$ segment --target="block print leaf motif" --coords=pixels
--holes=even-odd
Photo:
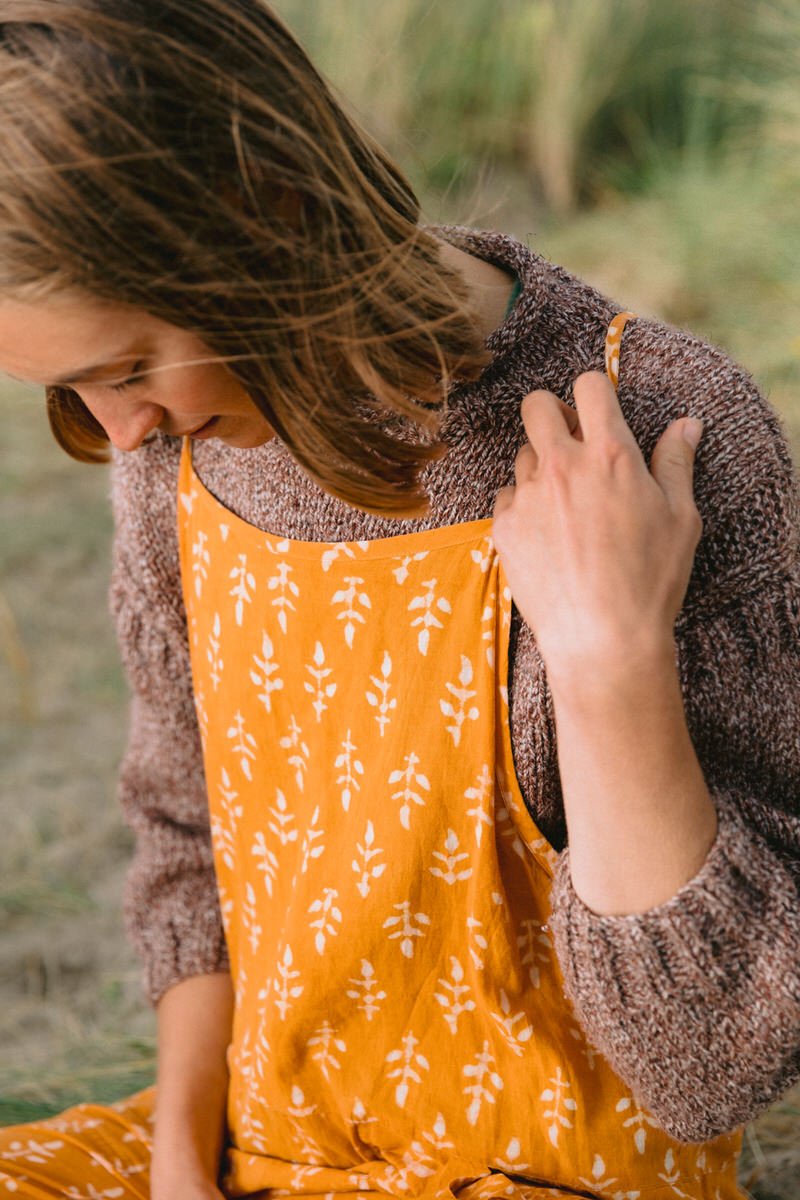
[[[58,1116],[47,1118],[47,1128],[60,1133],[76,1133],[101,1127],[104,1122],[98,1118],[91,1118],[82,1113],[75,1117],[66,1117],[62,1114]],[[117,1111],[123,1111],[124,1100],[116,1103],[112,1106]],[[141,1130],[141,1125],[136,1127]]]
[[[484,644],[484,650],[488,666],[493,669],[495,664],[496,616],[496,601],[493,593],[483,609],[481,616],[481,640]]]
[[[265,1032],[266,1016],[266,1010],[270,1003],[270,990],[268,985],[259,989],[257,996],[257,1033],[254,1040],[253,1057],[253,1071],[251,1079],[253,1083],[256,1098],[262,1099],[263,1085],[266,1081],[269,1064],[272,1056],[272,1052],[268,1037]]]
[[[437,1164],[435,1159],[421,1142],[415,1138],[402,1152],[400,1158],[401,1166],[392,1164],[384,1173],[381,1180],[381,1189],[386,1188],[392,1196],[408,1192],[412,1185],[409,1176],[419,1179],[425,1179],[435,1174]],[[413,1195],[419,1189],[415,1186]]]
[[[117,1156],[113,1160],[94,1149],[90,1157],[93,1165],[106,1171],[114,1181],[131,1179],[135,1176],[143,1174],[146,1170],[146,1164],[140,1163],[126,1164]],[[83,1184],[81,1188],[72,1186],[62,1194],[70,1200],[112,1200],[112,1198],[129,1196],[131,1192],[116,1186],[99,1192],[92,1184]],[[5,1190],[10,1192],[14,1190],[14,1186],[10,1180],[5,1183]],[[0,1172],[0,1182],[6,1178]]]
[[[423,581],[422,586],[427,590],[411,600],[408,606],[409,611],[423,610],[411,622],[411,628],[419,628],[417,640],[418,647],[420,654],[427,655],[429,646],[431,628],[445,628],[436,613],[450,614],[452,610],[449,601],[443,596],[437,597],[435,589],[438,582],[435,578],[428,581]]]
[[[291,946],[287,944],[276,966],[277,975],[272,981],[273,990],[276,995],[275,1005],[279,1012],[282,1021],[285,1021],[288,1012],[293,1006],[292,1001],[298,998],[304,991],[304,985],[295,983],[293,981],[300,978],[300,970],[292,970],[293,964],[293,955]]]
[[[640,1191],[627,1191],[617,1190],[612,1193],[610,1189],[620,1181],[616,1178],[606,1177],[606,1167],[603,1159],[597,1152],[594,1157],[591,1179],[580,1178],[580,1182],[599,1194],[608,1195],[613,1200],[639,1200]],[[687,1193],[687,1200],[691,1200]]]
[[[317,952],[322,956],[326,947],[327,938],[337,936],[342,922],[342,913],[336,902],[339,893],[337,889],[326,887],[323,891],[323,895],[312,902],[307,910],[309,914],[316,915],[316,919],[308,923],[310,928],[316,930],[314,942]]]
[[[382,1001],[386,998],[386,992],[379,989],[374,967],[367,959],[361,959],[361,976],[357,978],[351,978],[347,981],[353,986],[345,993],[349,998],[359,1002],[357,1006],[359,1010],[363,1011],[368,1021],[378,1012]]]
[[[550,961],[552,948],[547,928],[538,921],[532,918],[524,918],[520,923],[516,940],[522,966],[527,968],[529,981],[533,987],[538,989],[541,984],[541,972],[540,965]]]
[[[471,1098],[466,1112],[467,1120],[470,1125],[475,1126],[478,1120],[484,1102],[492,1104],[496,1104],[496,1095],[504,1086],[502,1078],[494,1068],[496,1060],[490,1051],[488,1040],[484,1040],[482,1050],[476,1054],[473,1063],[464,1066],[461,1071],[467,1078],[474,1081],[463,1089],[464,1094]]]
[[[359,878],[356,887],[363,899],[370,893],[372,880],[380,877],[386,869],[386,863],[373,863],[372,860],[384,853],[382,848],[374,846],[375,837],[373,822],[368,819],[363,841],[356,844],[357,858],[352,860],[352,868]]]
[[[558,1141],[561,1129],[573,1129],[573,1122],[567,1114],[574,1114],[578,1107],[575,1099],[567,1095],[572,1086],[564,1077],[560,1066],[558,1066],[554,1077],[547,1081],[552,1085],[541,1092],[540,1101],[551,1106],[544,1110],[543,1117],[551,1122],[548,1128],[548,1136],[551,1144],[558,1149]]]
[[[194,703],[197,716],[202,748],[204,753],[207,747],[209,730],[209,718],[206,703],[204,689],[200,686],[194,695]]]
[[[482,930],[482,923],[476,916],[469,914],[466,921],[469,939],[469,953],[476,970],[484,970],[483,954],[488,948],[488,941]]]
[[[210,553],[207,547],[208,543],[208,535],[202,530],[198,530],[196,540],[192,546],[192,555],[193,559],[192,570],[196,598],[201,598],[203,586],[208,577],[208,570],[210,562]]]
[[[279,669],[279,663],[274,660],[274,652],[273,643],[265,631],[262,637],[261,657],[253,654],[253,663],[256,669],[250,671],[250,679],[256,686],[262,688],[257,697],[263,704],[267,713],[271,713],[271,696],[272,692],[283,689],[283,681],[279,678],[271,678]]]
[[[310,754],[308,745],[301,739],[302,729],[298,724],[296,718],[292,715],[289,728],[289,733],[279,740],[280,748],[295,752],[288,755],[288,764],[295,769],[295,779],[298,789],[302,792],[304,788],[304,777],[307,770]]]
[[[291,1091],[291,1105],[286,1109],[292,1121],[295,1134],[295,1144],[297,1148],[297,1156],[301,1164],[316,1163],[321,1164],[325,1162],[325,1157],[318,1143],[306,1129],[304,1122],[317,1111],[317,1105],[306,1103],[304,1092],[298,1085],[293,1085]],[[301,1191],[300,1180],[293,1185]]]
[[[80,1190],[74,1186],[67,1188],[63,1195],[70,1200],[117,1200],[125,1195],[125,1189],[122,1187],[115,1187],[101,1191],[97,1189],[91,1184],[85,1184]]]
[[[337,614],[337,620],[342,620],[346,622],[344,629],[345,640],[348,647],[352,649],[357,623],[364,624],[366,620],[363,612],[359,611],[358,605],[364,609],[371,610],[372,605],[369,595],[365,592],[358,590],[358,586],[364,583],[363,578],[355,576],[345,576],[343,580],[348,586],[335,592],[331,600],[332,606],[345,605],[344,610]]]
[[[453,982],[441,977],[437,981],[443,991],[434,993],[434,997],[444,1010],[443,1017],[453,1035],[458,1032],[458,1018],[462,1013],[474,1011],[476,1007],[475,1001],[471,997],[471,986],[464,982],[465,971],[457,957],[450,956],[450,977]]]
[[[431,785],[426,775],[415,770],[420,761],[419,757],[413,752],[404,756],[405,768],[392,771],[389,776],[388,782],[392,785],[403,781],[404,787],[392,793],[392,799],[398,799],[403,801],[400,810],[400,823],[406,830],[410,830],[410,807],[411,803],[421,806],[425,805],[425,800],[416,788],[420,788],[425,791],[430,791]]]
[[[356,557],[355,552],[348,543],[337,543],[326,549],[322,554],[321,559],[321,563],[323,571],[327,572],[333,564],[340,556],[353,559]],[[365,542],[357,543],[362,549],[369,544]]]
[[[512,593],[510,588],[506,583],[502,590],[502,597],[503,603],[501,611],[501,623],[503,631],[510,626],[511,616]]]
[[[181,492],[180,497],[181,504],[188,515],[192,515],[195,500],[199,497],[196,488],[192,487],[189,493]]]
[[[415,1053],[419,1041],[410,1030],[401,1038],[401,1048],[391,1050],[384,1061],[393,1068],[386,1073],[388,1079],[398,1079],[399,1081],[395,1088],[395,1102],[401,1109],[405,1105],[411,1083],[422,1083],[422,1078],[418,1071],[430,1071],[430,1064],[424,1055]]]
[[[298,841],[299,833],[298,828],[294,827],[295,816],[289,809],[287,800],[284,793],[280,788],[276,788],[276,803],[268,809],[273,819],[268,822],[268,827],[277,838],[282,846]]]
[[[447,1129],[445,1119],[441,1113],[437,1113],[437,1115],[431,1130],[423,1132],[421,1136],[424,1140],[429,1142],[432,1147],[437,1151],[454,1148],[454,1144],[447,1136]]]
[[[421,926],[430,925],[430,917],[422,912],[411,914],[411,903],[407,900],[400,903],[395,903],[393,907],[400,910],[398,914],[387,918],[383,923],[383,928],[387,929],[399,925],[400,928],[387,935],[390,940],[401,938],[400,949],[405,958],[412,958],[414,953],[414,938],[425,937],[425,931]]]
[[[469,854],[463,851],[459,852],[459,839],[454,830],[448,829],[444,844],[444,851],[433,851],[432,855],[438,865],[427,868],[434,877],[441,879],[449,885],[469,879],[473,873],[473,867],[465,867],[464,863],[469,861]]]
[[[45,1164],[54,1160],[58,1152],[64,1148],[64,1142],[60,1140],[54,1140],[42,1141],[35,1138],[29,1138],[25,1141],[17,1140],[10,1143],[3,1151],[4,1158],[9,1161],[23,1161],[33,1164]]]
[[[310,823],[305,832],[301,850],[302,854],[301,873],[306,873],[308,866],[312,859],[316,859],[321,856],[325,848],[321,840],[324,836],[324,830],[319,826],[320,808],[318,804],[314,809]]]
[[[263,832],[257,830],[250,852],[260,860],[256,868],[264,874],[264,881],[267,894],[271,898],[273,894],[273,884],[277,876],[279,864],[277,856],[267,845]]]
[[[306,691],[314,696],[312,706],[316,714],[317,722],[321,721],[322,714],[329,706],[324,702],[335,694],[337,689],[336,683],[324,681],[332,674],[332,668],[326,667],[324,649],[318,640],[315,646],[312,664],[306,665],[306,671],[312,676],[314,683],[306,681],[304,685]]]
[[[341,1070],[341,1062],[335,1055],[345,1053],[347,1049],[346,1043],[337,1033],[326,1019],[321,1026],[313,1033],[306,1043],[309,1048],[318,1047],[311,1056],[318,1063],[326,1081],[330,1078],[329,1073],[330,1069]]]
[[[365,693],[368,703],[379,710],[374,718],[379,725],[380,737],[384,737],[385,729],[391,719],[390,713],[397,709],[397,697],[389,698],[389,693],[392,685],[390,679],[392,668],[392,661],[388,651],[384,650],[384,653],[379,676],[370,676],[370,680],[376,691],[369,691]]]
[[[526,860],[527,854],[526,848],[512,819],[509,810],[504,802],[498,802],[496,806],[496,824],[499,835],[518,857]]]
[[[238,710],[233,719],[233,723],[228,729],[226,737],[234,743],[232,749],[239,762],[240,768],[248,781],[252,781],[251,762],[255,760],[257,744],[254,736],[245,730],[245,719]]]
[[[647,1127],[658,1128],[657,1122],[648,1113],[643,1110],[631,1096],[625,1096],[620,1099],[615,1108],[616,1113],[631,1113],[622,1122],[623,1128],[632,1128],[635,1148],[640,1155],[644,1154],[646,1149]]]
[[[570,1036],[578,1043],[581,1054],[586,1059],[587,1065],[589,1070],[594,1071],[599,1055],[592,1045],[586,1040],[585,1035],[582,1029],[577,1023],[573,1023],[569,1030]]]
[[[521,1144],[519,1138],[513,1136],[509,1141],[503,1157],[495,1159],[492,1165],[498,1167],[503,1171],[509,1174],[522,1174],[531,1169],[531,1164],[521,1160]]]
[[[245,930],[252,954],[257,952],[260,942],[260,936],[263,931],[261,926],[258,922],[258,909],[255,891],[251,884],[248,880],[245,885],[246,892],[245,897],[245,902],[242,907],[242,922]]]
[[[477,695],[476,690],[469,687],[473,680],[473,667],[471,661],[467,656],[461,655],[461,667],[458,679],[459,686],[448,680],[445,685],[455,702],[444,699],[440,699],[440,707],[444,716],[452,718],[453,723],[446,727],[453,737],[455,746],[459,746],[461,741],[462,727],[465,721],[479,719],[479,708],[467,703]]]
[[[235,600],[235,614],[236,624],[242,626],[243,620],[244,604],[251,604],[256,585],[255,576],[248,570],[246,554],[238,554],[238,565],[231,570],[229,578],[234,581],[234,586],[229,593]]]
[[[335,768],[342,771],[336,781],[339,786],[343,785],[340,795],[343,810],[348,813],[353,790],[360,790],[359,776],[363,776],[364,772],[363,764],[359,759],[355,758],[353,753],[357,748],[351,740],[351,732],[348,728],[345,740],[341,744],[344,750],[335,759]]]
[[[267,1150],[263,1137],[264,1129],[263,1123],[253,1113],[254,1102],[257,1103],[259,1087],[256,1078],[255,1056],[251,1046],[251,1032],[248,1028],[243,1037],[232,1065],[244,1098],[241,1108],[239,1119],[249,1141],[259,1152],[263,1153]]]
[[[480,571],[484,574],[488,571],[495,561],[496,555],[493,539],[489,534],[482,541],[481,548],[473,548],[471,552],[471,560],[476,563]]]
[[[399,562],[401,566],[391,569],[397,583],[401,584],[405,583],[409,576],[409,567],[411,563],[424,560],[428,555],[429,551],[420,551],[412,555],[396,556],[394,560]]]
[[[235,804],[239,793],[233,789],[227,769],[222,768],[220,782],[217,789],[222,798],[218,810],[213,813],[211,820],[211,828],[212,842],[214,849],[229,870],[234,870],[236,836],[238,828],[238,823],[243,813],[243,806]]]
[[[288,622],[287,612],[296,612],[296,607],[292,598],[298,598],[300,593],[298,585],[288,577],[294,569],[285,560],[276,564],[276,573],[267,578],[267,590],[277,593],[270,602],[272,607],[277,608],[277,620],[282,633],[286,635]]]
[[[475,835],[476,845],[480,848],[484,826],[491,830],[492,824],[492,814],[494,799],[493,779],[489,765],[484,763],[474,785],[465,790],[464,795],[466,800],[475,801],[474,806],[467,810],[467,816],[474,818],[475,822]]]
[[[501,1013],[492,1012],[492,1016],[507,1044],[516,1056],[522,1056],[525,1046],[530,1040],[533,1034],[533,1029],[528,1023],[527,1014],[523,1011],[511,1012],[511,1006],[509,998],[504,989],[500,989],[499,994]]]
[[[208,636],[208,644],[206,655],[209,666],[209,676],[212,682],[214,693],[218,688],[224,666],[224,662],[220,654],[221,642],[221,624],[219,614],[215,612],[212,623],[212,628]]]

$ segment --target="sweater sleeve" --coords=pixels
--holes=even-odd
[[[699,363],[698,400],[691,409],[706,418],[707,443],[696,467],[695,496],[705,524],[687,597],[675,629],[677,656],[689,730],[719,817],[717,837],[699,873],[666,902],[640,915],[602,916],[588,909],[572,888],[568,846],[562,853],[555,873],[551,924],[567,992],[590,1039],[669,1133],[683,1141],[702,1141],[746,1123],[779,1097],[800,1075],[800,692],[798,524],[797,484],[780,422],[747,377],[716,351],[693,343],[692,352]],[[661,423],[662,428],[681,411],[671,411]],[[712,396],[704,412],[703,395]]]
[[[200,741],[193,700],[187,631],[181,591],[175,511],[179,446],[171,439],[160,438],[132,454],[114,454],[112,469],[112,494],[115,518],[115,535],[110,601],[122,657],[132,692],[130,736],[120,773],[119,792],[124,818],[136,835],[136,851],[126,881],[124,911],[127,932],[143,963],[145,993],[154,1006],[169,987],[188,976],[229,970],[229,966],[217,896]]]

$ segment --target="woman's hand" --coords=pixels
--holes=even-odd
[[[624,666],[672,645],[673,628],[687,588],[703,525],[693,499],[693,455],[703,427],[692,418],[671,422],[654,448],[650,471],[623,416],[611,381],[599,371],[579,375],[573,389],[577,413],[548,391],[534,391],[523,399],[521,412],[528,439],[515,460],[516,485],[500,489],[494,508],[493,535],[516,605],[533,632],[550,677],[579,678],[588,671]],[[683,436],[697,427],[694,446]]]

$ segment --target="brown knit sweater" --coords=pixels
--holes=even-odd
[[[780,1095],[800,1075],[800,656],[798,652],[800,498],[781,422],[747,375],[721,352],[686,332],[641,317],[628,324],[622,344],[619,401],[646,460],[667,424],[688,411],[706,421],[695,467],[695,498],[705,526],[689,588],[675,631],[689,728],[720,816],[718,836],[701,871],[670,900],[643,914],[598,917],[579,900],[571,884],[551,700],[542,661],[530,631],[514,609],[509,680],[513,745],[520,786],[536,822],[561,855],[554,885],[552,926],[569,996],[591,1040],[671,1135],[699,1141],[746,1122]],[[201,755],[193,702],[175,525],[179,441],[161,436],[135,453],[114,455],[113,496],[117,526],[111,600],[133,693],[132,730],[120,780],[123,809],[139,840],[125,895],[128,930],[144,961],[146,989],[153,1002],[182,977],[227,969],[226,953],[216,896]],[[433,506],[427,519],[398,521],[366,514],[327,494],[305,475],[278,440],[253,450],[234,450],[215,440],[195,444],[195,467],[209,490],[241,518],[278,536],[323,541],[370,539],[489,517],[498,488],[514,481],[514,455],[526,439],[518,411],[523,395],[543,387],[568,400],[576,375],[602,366],[606,327],[618,306],[509,236],[439,225],[437,235],[518,275],[524,288],[514,310],[488,341],[494,359],[478,382],[453,388],[443,432],[452,453],[427,467],[422,477]]]

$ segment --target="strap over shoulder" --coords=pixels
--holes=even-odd
[[[636,314],[628,311],[624,311],[615,315],[608,327],[605,344],[605,369],[615,389],[618,387],[619,372],[620,348],[623,331],[627,323],[631,318],[635,318]]]

